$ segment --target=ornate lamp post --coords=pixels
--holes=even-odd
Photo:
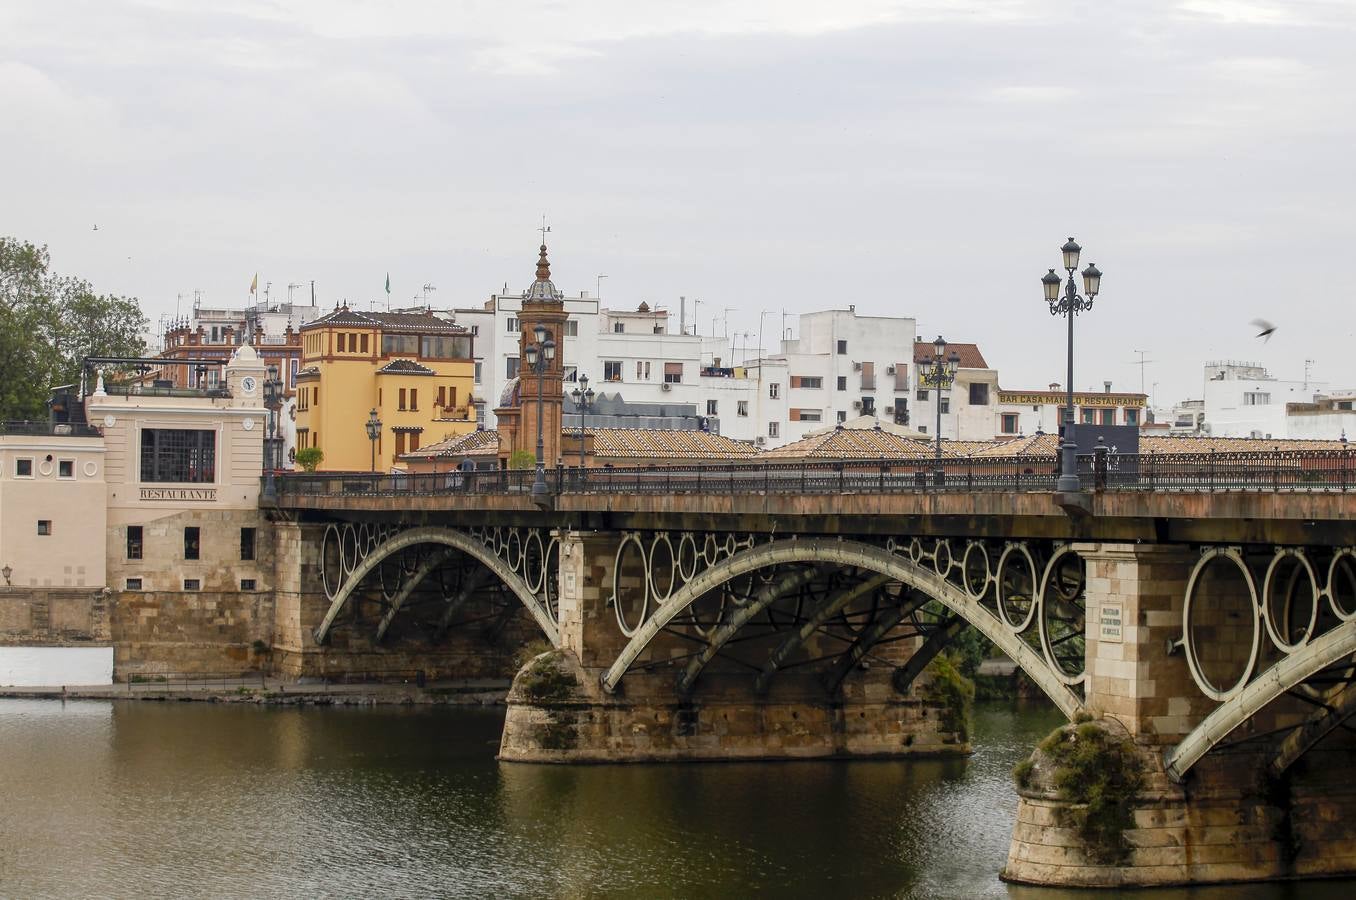
[[[527,346],[525,350],[527,366],[536,374],[537,386],[537,429],[536,452],[536,471],[531,493],[534,503],[544,506],[547,502],[548,491],[545,479],[543,433],[543,377],[555,355],[556,346],[545,326],[539,324],[534,327],[533,332],[536,342]]]
[[[585,452],[584,447],[586,419],[587,413],[593,407],[595,393],[589,386],[589,377],[585,374],[581,374],[579,378],[579,386],[571,391],[571,397],[575,402],[579,411],[580,417],[579,446],[579,458],[580,476],[582,480],[585,464]]]
[[[941,437],[941,419],[942,391],[952,388],[960,359],[958,353],[954,350],[946,356],[947,342],[939,335],[934,342],[934,354],[931,360],[920,364],[918,368],[918,379],[921,384],[936,389],[935,477],[938,484],[943,481],[944,475],[942,464]]]
[[[1062,247],[1063,267],[1067,272],[1067,282],[1052,269],[1041,279],[1051,315],[1064,315],[1068,319],[1067,342],[1067,381],[1066,404],[1063,420],[1064,432],[1061,447],[1061,467],[1055,490],[1062,494],[1080,492],[1080,483],[1076,468],[1077,445],[1074,437],[1075,421],[1073,396],[1074,372],[1074,320],[1077,313],[1090,310],[1099,291],[1101,273],[1094,264],[1090,264],[1082,271],[1085,297],[1077,294],[1074,275],[1078,265],[1081,248],[1071,236]]]
[[[372,408],[369,414],[369,418],[365,424],[365,428],[371,445],[371,472],[375,474],[376,445],[381,433],[382,423],[378,416],[377,410]]]
[[[269,423],[268,434],[265,440],[266,451],[265,456],[265,465],[267,470],[266,493],[272,495],[276,489],[276,472],[280,467],[281,451],[281,441],[278,435],[279,416],[282,403],[282,383],[279,377],[279,369],[271,365],[268,369],[268,376],[263,385],[264,405],[269,414]]]

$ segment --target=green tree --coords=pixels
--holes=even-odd
[[[307,472],[314,472],[324,459],[323,451],[318,447],[308,447],[296,451],[295,458],[296,463],[300,466]]]
[[[0,237],[0,419],[45,419],[47,401],[51,387],[78,380],[82,361],[87,356],[141,356],[146,350],[142,335],[147,323],[136,299],[96,293],[88,281],[51,272],[48,249],[10,237]]]
[[[510,456],[508,462],[508,468],[515,470],[534,469],[536,465],[536,457],[534,452],[527,450],[516,450]]]

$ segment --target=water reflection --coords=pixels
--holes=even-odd
[[[1015,801],[1007,772],[1059,718],[1047,709],[983,708],[975,721],[979,752],[970,760],[564,767],[499,764],[494,758],[502,716],[474,710],[273,709],[205,704],[0,702],[0,896],[217,896],[712,897],[957,897],[1078,898],[1080,894],[1007,887],[995,878],[1007,851]],[[1351,883],[1138,894],[1137,898],[1346,897]]]

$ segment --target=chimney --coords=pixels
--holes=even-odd
[[[1112,389],[1112,381],[1106,380],[1104,383],[1104,391],[1107,393],[1111,393]]]
[[[1049,391],[1058,391],[1061,387],[1060,383],[1055,382],[1049,384]]]

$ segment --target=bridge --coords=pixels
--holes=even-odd
[[[336,653],[377,660],[400,644],[463,666],[490,642],[540,645],[515,678],[500,752],[504,759],[563,762],[899,755],[969,751],[963,700],[942,654],[969,625],[1009,658],[1068,718],[1131,746],[1144,771],[1113,852],[1087,845],[1074,823],[1080,802],[1049,777],[1053,756],[1037,749],[1032,783],[1023,785],[1007,878],[1053,884],[1159,884],[1356,873],[1356,845],[1344,824],[1356,796],[1341,774],[1353,748],[1348,720],[1356,706],[1356,485],[1344,451],[1085,458],[1079,462],[1085,493],[1075,502],[1053,502],[1054,459],[858,460],[829,463],[551,471],[547,502],[533,503],[530,472],[287,476],[275,496],[281,526],[279,604],[291,603],[290,663],[298,674],[322,669]],[[1067,739],[1093,739],[1080,724]]]

